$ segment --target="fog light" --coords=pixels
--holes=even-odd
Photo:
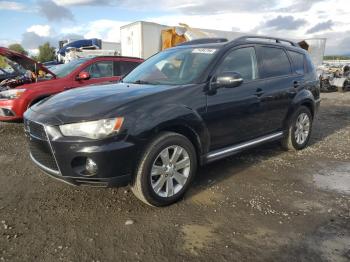
[[[91,176],[97,174],[98,168],[97,164],[91,159],[89,158],[87,158],[85,167],[87,172],[89,173],[87,174]]]
[[[15,114],[9,109],[4,108],[0,108],[0,116],[10,116],[8,117],[12,116],[15,116]]]

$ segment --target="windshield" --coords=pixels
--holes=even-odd
[[[65,64],[60,65],[50,68],[50,72],[51,71],[59,78],[61,78],[66,76],[69,74],[82,64],[86,62],[88,60],[86,59],[77,59]]]
[[[194,83],[197,78],[202,74],[209,64],[217,50],[213,48],[179,48],[177,49],[171,49],[160,53],[152,57],[137,67],[124,78],[123,82],[127,83],[146,84],[155,84],[181,85]]]

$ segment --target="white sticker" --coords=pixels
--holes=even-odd
[[[218,49],[203,48],[196,48],[194,49],[193,49],[192,53],[196,53],[207,54],[214,54],[217,50]]]

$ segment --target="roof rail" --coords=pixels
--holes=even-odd
[[[276,42],[274,43],[282,44],[282,42],[286,42],[290,44],[292,46],[296,47],[300,47],[299,44],[296,43],[290,40],[281,38],[273,37],[264,36],[250,35],[245,35],[247,36],[242,36],[236,39],[233,40],[235,41],[242,40],[255,39],[259,39],[272,40]]]
[[[199,44],[219,43],[227,42],[229,40],[225,38],[198,38],[200,39],[195,39],[190,41],[184,42],[177,45],[175,46],[183,46]]]

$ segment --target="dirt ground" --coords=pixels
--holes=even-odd
[[[183,201],[167,208],[153,208],[145,205],[136,199],[128,188],[105,189],[70,186],[49,177],[37,169],[29,159],[22,124],[0,124],[0,261],[197,261],[350,261],[350,92],[343,94],[337,93],[323,94],[321,109],[314,126],[311,145],[308,149],[296,153],[282,151],[278,144],[265,145],[203,167],[198,173],[195,183]]]

